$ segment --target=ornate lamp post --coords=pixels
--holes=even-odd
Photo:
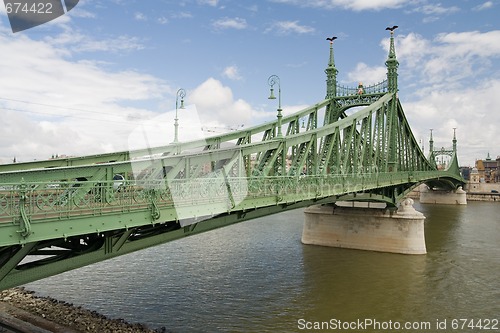
[[[175,129],[174,136],[174,141],[172,142],[177,143],[178,141],[178,109],[184,109],[184,98],[186,95],[186,93],[184,89],[181,88],[177,91],[176,96],[176,110],[174,122],[174,131]],[[180,107],[179,104],[179,96],[180,98]]]
[[[277,137],[280,138],[282,137],[282,120],[281,97],[280,78],[276,75],[271,75],[268,79],[268,83],[270,86],[270,95],[267,99],[277,99],[274,95],[274,88],[273,88],[275,84],[278,84],[278,97],[277,122],[277,126],[278,130]]]

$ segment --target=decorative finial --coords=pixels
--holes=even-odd
[[[391,35],[395,34],[394,33],[394,30],[398,28],[398,27],[399,26],[395,25],[391,27],[387,27],[386,30],[390,31]]]
[[[336,78],[338,71],[335,67],[333,47],[333,43],[335,39],[337,39],[336,35],[331,37],[327,37],[326,40],[330,41],[330,52],[328,66],[325,72],[327,75],[327,94],[326,98],[334,98],[336,95],[336,88],[337,82]]]
[[[330,41],[330,54],[328,66],[331,67],[335,67],[333,52],[333,42],[338,38],[335,36],[331,36],[333,37],[327,37],[326,40]]]
[[[335,36],[331,37],[328,37],[325,39],[330,41],[330,44],[333,44],[333,41],[338,38]]]
[[[391,35],[390,42],[389,59],[396,58],[394,42],[394,30],[398,28],[398,27],[399,26],[395,25],[391,27],[387,27],[385,30],[391,31],[390,32]]]
[[[396,57],[394,38],[394,30],[399,27],[395,24],[394,26],[385,28],[391,33],[390,40],[390,47],[388,57],[385,64],[386,64],[388,71],[387,73],[388,87],[389,92],[393,92],[397,95],[398,88],[397,81],[398,73],[397,75],[397,70],[399,63]]]

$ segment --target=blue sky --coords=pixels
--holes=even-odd
[[[182,87],[187,91],[187,110],[179,110],[180,140],[187,140],[203,134],[201,125],[221,132],[230,127],[249,126],[275,118],[277,104],[268,100],[267,78],[274,73],[280,77],[284,114],[290,113],[325,98],[325,69],[328,59],[329,45],[325,37],[335,36],[335,60],[340,84],[356,86],[359,81],[368,84],[384,80],[389,35],[384,27],[396,25],[396,51],[399,62],[399,97],[417,139],[427,142],[430,128],[434,129],[435,145],[451,146],[453,127],[457,128],[461,164],[470,165],[490,152],[493,157],[500,155],[500,25],[500,1],[466,0],[441,1],[417,0],[266,0],[259,1],[201,0],[172,1],[82,0],[69,13],[49,23],[15,34],[11,32],[4,6],[0,6],[0,120],[3,126],[0,148],[0,162],[7,163],[15,156],[20,161],[49,158],[52,154],[80,155],[130,149],[130,134],[146,123],[159,135],[158,145],[172,142],[176,90]]]

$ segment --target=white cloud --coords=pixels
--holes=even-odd
[[[237,66],[233,65],[226,67],[223,71],[222,75],[232,80],[241,80],[242,78],[239,72],[239,70]]]
[[[385,80],[386,76],[387,68],[383,66],[370,67],[364,63],[358,63],[354,71],[348,72],[348,78],[350,82],[363,82],[363,84],[368,85],[374,84]]]
[[[213,27],[217,29],[235,29],[239,30],[247,28],[247,23],[245,19],[237,17],[233,18],[226,18],[228,17],[214,21],[212,24]]]
[[[492,8],[494,4],[493,3],[492,1],[488,1],[484,3],[473,8],[473,10],[478,11],[484,10]]]
[[[160,24],[164,24],[168,23],[168,18],[167,18],[163,16],[161,18],[160,16],[157,20],[158,23]]]
[[[287,3],[292,5],[296,5],[304,7],[311,7],[327,9],[342,8],[356,11],[369,10],[379,10],[388,8],[392,9],[400,7],[409,3],[407,0],[273,0],[274,2],[283,3]]]
[[[444,33],[437,36],[436,41],[440,43],[447,53],[452,53],[458,56],[478,56],[483,57],[500,56],[500,43],[497,42],[500,40],[500,30],[484,32],[475,31],[456,33]]]
[[[500,96],[497,92],[500,87],[500,79],[490,79],[479,86],[458,90],[436,90],[416,101],[403,103],[403,107],[413,128],[417,129],[424,138],[428,138],[429,133],[428,129],[433,128],[437,148],[442,146],[450,147],[454,127],[457,127],[459,162],[463,165],[473,165],[476,158],[485,158],[487,151],[496,152],[500,144],[497,127],[500,122],[500,114],[496,111],[500,102]]]
[[[80,5],[72,9],[67,15],[71,15],[72,17],[87,18],[95,18],[96,16],[95,14],[88,11],[84,9],[82,9],[82,5],[80,2]]]
[[[144,13],[138,12],[137,11],[134,15],[134,19],[140,21],[147,21],[148,18],[147,17]]]
[[[138,38],[124,35],[108,39],[97,40],[85,35],[68,29],[68,30],[54,37],[49,36],[45,38],[45,41],[56,47],[64,48],[64,50],[75,52],[92,52],[96,51],[115,52],[131,51],[144,49],[144,46]]]
[[[266,28],[266,32],[274,32],[282,35],[293,34],[291,33],[304,34],[312,33],[316,30],[315,29],[311,27],[299,24],[298,21],[281,21],[273,23],[267,30]]]
[[[413,66],[420,65],[422,58],[430,53],[432,47],[431,42],[427,40],[420,35],[415,33],[409,33],[411,34],[398,36],[395,40],[397,57],[404,60],[408,65]],[[381,44],[384,48],[388,55],[390,45],[389,38],[382,40]]]
[[[426,15],[447,15],[455,13],[461,10],[459,9],[461,8],[454,6],[448,7],[444,7],[439,3],[435,4],[428,4],[415,8],[414,11],[422,13]]]
[[[414,34],[398,37],[396,41],[398,58],[403,65],[403,71],[407,71],[413,77],[417,76],[428,85],[431,83],[452,88],[466,84],[465,79],[469,80],[487,74],[493,59],[500,58],[500,46],[496,41],[500,40],[500,29],[483,33],[476,31],[457,33],[441,33],[432,40],[427,40],[421,36]]]
[[[354,10],[358,11],[367,10],[379,10],[389,8],[393,9],[400,7],[409,1],[403,0],[344,0],[331,0],[331,3],[337,6],[341,6],[345,8]]]
[[[309,107],[310,107],[310,105],[306,105],[305,104],[301,105],[285,105],[282,107],[283,111],[282,112],[283,116],[287,116],[293,114]],[[301,124],[300,124],[301,126],[303,125]]]
[[[243,124],[248,126],[252,121],[253,109],[249,103],[241,99],[234,99],[233,94],[230,88],[224,85],[219,81],[213,78],[209,78],[191,92],[189,94],[189,103],[195,104],[199,114],[202,123],[219,122],[231,126]]]
[[[412,12],[421,13],[426,16],[421,20],[425,24],[436,22],[444,17],[442,16],[451,15],[460,11],[461,10],[458,6],[444,7],[440,3],[434,4],[425,4],[417,7],[412,10]]]
[[[272,105],[266,105],[262,108],[255,108],[249,103],[242,99],[235,99],[232,92],[231,88],[225,86],[219,81],[213,78],[209,78],[193,90],[188,92],[187,103],[196,105],[197,115],[201,124],[205,127],[215,127],[216,129],[213,134],[217,134],[217,128],[221,132],[231,128],[239,128],[242,124],[246,127],[267,121],[272,121],[276,119],[277,102]],[[306,105],[282,105],[283,115],[288,115],[294,112],[304,109]]]
[[[198,3],[202,5],[208,5],[213,7],[217,6],[217,5],[219,1],[220,0],[198,0]]]
[[[189,12],[180,12],[175,14],[174,15],[173,13],[172,18],[179,19],[186,19],[193,18],[193,15]]]
[[[458,127],[459,151],[460,163],[467,165],[473,165],[475,158],[482,158],[488,151],[478,152],[478,148],[484,147],[484,150],[496,151],[500,144],[500,139],[497,134],[496,125],[500,123],[500,113],[496,112],[500,101],[500,96],[497,92],[500,87],[499,73],[491,70],[500,58],[500,46],[495,41],[500,40],[500,30],[481,33],[476,31],[457,33],[443,33],[430,40],[414,33],[396,38],[396,53],[401,64],[399,68],[401,96],[406,102],[402,104],[414,131],[428,138],[428,128],[435,128],[435,141],[442,140],[438,145],[451,146],[452,127]],[[383,44],[388,44],[387,39]]]
[[[148,119],[143,119],[137,122],[135,127],[131,130],[127,138],[127,150],[133,150],[148,147],[156,147],[169,144],[173,142],[175,137],[175,128],[174,124],[175,114],[175,110],[171,110]],[[178,142],[201,139],[207,136],[202,129],[207,124],[201,121],[195,104],[186,104],[184,109],[177,109],[178,127]],[[211,126],[224,127],[219,123],[215,122],[211,122]]]
[[[498,92],[500,88],[499,72],[491,71],[500,60],[500,45],[494,41],[500,40],[500,30],[481,33],[477,31],[438,34],[434,39],[427,39],[420,35],[412,33],[407,35],[396,36],[396,52],[399,63],[399,88],[404,110],[417,140],[422,139],[427,143],[430,128],[434,129],[435,147],[451,147],[453,128],[457,127],[459,162],[463,165],[474,165],[475,159],[485,157],[488,151],[492,152],[497,151],[500,146],[500,138],[498,134],[500,96]],[[351,82],[361,81],[366,84],[375,83],[381,78],[385,79],[387,68],[383,66],[370,67],[360,62],[347,76]],[[388,53],[389,40],[385,39],[380,43]]]
[[[130,71],[111,72],[100,67],[97,63],[90,61],[70,61],[70,52],[61,45],[53,45],[47,41],[35,41],[23,35],[4,34],[0,33],[0,53],[9,66],[0,66],[0,76],[5,79],[0,81],[0,123],[9,130],[0,143],[0,160],[6,162],[16,156],[19,161],[48,158],[53,154],[79,155],[125,149],[124,143],[128,133],[136,124],[138,119],[151,118],[155,113],[143,109],[120,106],[132,101],[161,99],[163,92],[171,90],[163,82],[152,76]]]

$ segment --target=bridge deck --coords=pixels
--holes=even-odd
[[[139,226],[158,222],[179,221],[184,226],[219,214],[256,209],[279,204],[293,203],[305,200],[315,200],[331,198],[332,203],[347,194],[357,196],[359,200],[384,200],[380,195],[370,194],[370,190],[405,184],[416,184],[436,177],[434,172],[376,173],[370,174],[253,178],[225,178],[221,176],[212,178],[185,180],[173,180],[168,183],[154,183],[138,185],[132,182],[124,182],[119,189],[113,188],[113,184],[91,182],[91,190],[81,196],[72,196],[75,183],[59,184],[65,188],[55,189],[48,183],[32,183],[20,192],[19,187],[0,191],[0,246],[6,246],[56,238],[65,238],[85,234]],[[25,238],[20,235],[22,229],[28,222],[32,234]],[[25,222],[21,213],[21,205],[24,209]],[[451,176],[443,171],[442,177]]]

